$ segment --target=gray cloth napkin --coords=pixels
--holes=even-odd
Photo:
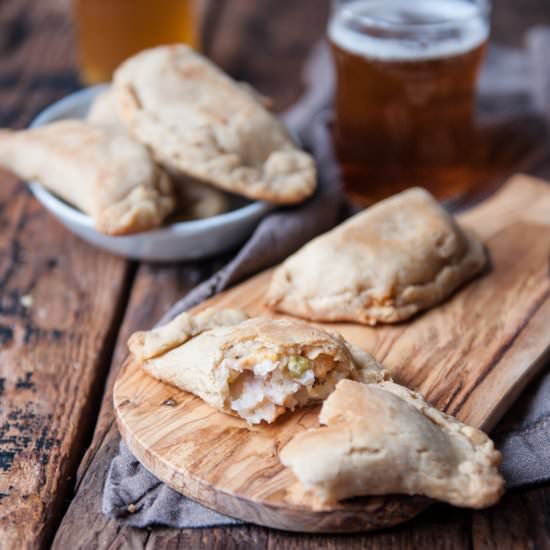
[[[313,237],[335,225],[345,211],[336,164],[333,160],[327,126],[334,79],[326,47],[321,45],[314,53],[306,71],[309,90],[298,104],[284,116],[285,122],[298,134],[304,145],[315,155],[319,168],[319,189],[315,196],[303,206],[278,210],[262,220],[249,240],[230,263],[175,304],[159,322],[161,324],[244,278],[282,260]],[[102,512],[136,528],[163,525],[178,528],[241,524],[241,522],[214,512],[173,491],[144,468],[121,441],[119,452],[112,461],[104,488]],[[550,62],[545,58],[550,50],[550,30],[539,28],[530,32],[526,51],[492,46],[480,80],[480,111],[489,117],[506,119],[535,111],[550,114]],[[550,479],[550,373],[545,372],[528,390],[495,430],[493,436],[503,453],[503,472],[509,488]]]

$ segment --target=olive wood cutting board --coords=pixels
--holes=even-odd
[[[474,426],[490,430],[544,363],[550,345],[550,289],[549,266],[550,244],[550,186],[526,176],[515,176],[496,195],[458,217],[463,224],[475,228],[486,244],[492,261],[489,269],[442,304],[410,321],[392,326],[368,327],[344,322],[324,325],[339,331],[347,339],[369,351],[388,368],[398,382],[421,391],[432,404]],[[290,470],[278,461],[278,451],[298,432],[318,425],[318,406],[285,414],[272,425],[249,426],[241,419],[215,411],[197,397],[151,378],[128,358],[115,385],[114,400],[119,429],[126,444],[147,469],[176,490],[217,511],[260,525],[305,532],[349,532],[390,526],[413,517],[429,504],[428,498],[401,496],[354,498],[319,511]],[[211,306],[241,308],[252,314],[271,314],[261,305],[272,273],[268,270],[205,302],[197,310]]]

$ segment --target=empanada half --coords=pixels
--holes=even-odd
[[[60,197],[94,218],[97,230],[110,235],[119,235],[139,232],[158,227],[172,211],[175,205],[173,189],[166,174],[156,166],[146,147],[124,134],[78,120],[63,120],[39,128],[21,131],[1,130],[0,135],[0,165],[26,180],[36,180]]]
[[[503,493],[504,483],[498,471],[501,456],[489,438],[481,431],[465,425],[428,404],[421,395],[395,383],[364,384],[344,379],[323,404],[319,419],[325,426],[298,434],[281,450],[280,459],[323,504],[355,496],[395,494],[423,495],[459,506],[479,508],[494,504]]]
[[[128,345],[137,362],[153,376],[200,397],[211,406],[228,413],[237,415],[251,423],[272,422],[286,410],[323,400],[330,394],[339,380],[346,378],[375,382],[390,378],[388,374],[374,358],[364,351],[349,346],[339,335],[327,332],[295,320],[274,320],[266,317],[246,318],[245,314],[237,310],[216,310],[210,309],[196,316],[184,313],[167,325],[148,332],[138,332],[130,338]]]
[[[143,51],[123,63],[115,73],[113,86],[121,116],[131,134],[152,149],[157,160],[171,172],[179,172],[225,190],[251,198],[280,203],[296,203],[302,201],[314,192],[316,184],[316,170],[312,157],[296,147],[279,121],[263,107],[257,95],[231,79],[204,57],[185,45],[172,45],[159,47]]]
[[[378,203],[354,216],[331,231],[316,238],[286,260],[274,273],[267,298],[268,305],[276,310],[313,320],[324,321],[353,321],[371,325],[401,321],[442,301],[458,287],[483,269],[487,260],[483,244],[470,230],[461,228],[426,190],[413,188]]]

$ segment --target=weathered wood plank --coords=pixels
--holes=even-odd
[[[27,125],[35,114],[45,106],[79,87],[75,66],[75,55],[74,40],[65,0],[57,0],[50,2],[39,2],[35,0],[0,1],[0,126],[19,127]]]
[[[137,272],[124,321],[120,330],[111,370],[106,386],[93,440],[80,466],[77,478],[76,495],[73,499],[55,538],[54,547],[61,550],[69,548],[83,548],[90,549],[122,546],[131,547],[144,546],[149,535],[147,531],[126,528],[104,516],[101,511],[101,492],[109,465],[118,447],[119,436],[114,419],[112,400],[112,389],[118,369],[127,353],[126,341],[131,333],[150,326],[152,321],[161,317],[171,304],[199,282],[221,266],[224,259],[187,266],[158,266],[142,265]]]
[[[405,550],[433,550],[437,549],[456,550],[463,550],[469,547],[469,512],[464,510],[458,510],[439,504],[423,514],[413,521],[394,529],[370,533],[340,536],[314,535],[298,535],[275,530],[269,530],[268,549],[302,550],[309,549],[330,550],[355,548],[367,550],[384,550],[397,548]]]
[[[62,510],[97,410],[97,397],[101,392],[114,336],[125,300],[124,293],[128,272],[127,262],[96,251],[69,234],[42,209],[14,179],[2,174],[0,178],[0,342],[0,386],[2,390],[0,405],[0,492],[2,496],[0,514],[1,545],[6,548],[38,547],[49,537]]]
[[[507,495],[498,506],[484,511],[472,513],[472,549],[477,550],[515,550],[546,549],[550,548],[550,484],[545,484],[544,486],[516,491]]]
[[[43,547],[51,537],[64,510],[84,448],[91,433],[121,312],[125,304],[125,290],[129,273],[128,264],[123,260],[98,252],[69,234],[42,209],[19,182],[2,172],[0,176],[0,375],[0,488],[1,501],[0,514],[1,548]],[[26,125],[39,109],[78,86],[73,68],[73,51],[66,1],[42,2],[25,0],[0,4],[0,123],[18,127]]]
[[[302,70],[304,60],[310,52],[312,46],[323,36],[329,11],[329,0],[261,0],[253,2],[245,0],[224,0],[221,4],[226,5],[219,19],[219,29],[213,36],[213,42],[209,47],[208,52],[212,58],[229,72],[234,78],[249,82],[263,94],[272,98],[275,110],[281,110],[291,105],[303,91]]]

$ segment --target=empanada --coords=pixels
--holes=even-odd
[[[471,231],[461,228],[427,191],[419,188],[413,188],[378,203],[353,217],[331,231],[316,238],[286,260],[274,273],[267,298],[268,305],[276,310],[313,320],[326,321],[351,321],[369,324],[399,322],[442,301],[458,287],[483,269],[487,260],[483,245]]]
[[[228,200],[225,193],[208,185],[177,175],[169,174],[173,188],[176,202],[173,214],[170,218],[170,222],[186,221],[210,217],[221,214],[228,209]],[[118,109],[112,89],[107,89],[96,97],[85,119],[92,124],[104,127],[114,131],[127,133],[126,128],[118,113]]]
[[[179,177],[172,177],[172,182],[176,194],[177,204],[174,214],[169,220],[173,222],[178,222],[206,218],[219,215],[227,211],[230,205],[228,195],[221,191],[208,185],[185,178]]]
[[[126,132],[126,128],[118,113],[118,107],[112,89],[109,88],[96,96],[85,119],[92,124],[102,126],[121,131]]]
[[[159,47],[141,52],[123,63],[115,73],[113,84],[121,116],[131,134],[152,149],[156,158],[165,168],[209,183],[214,186],[251,198],[280,203],[298,203],[313,194],[316,184],[316,170],[312,157],[296,147],[279,121],[263,107],[257,96],[230,78],[205,58],[183,44]]]
[[[395,383],[364,384],[343,379],[324,403],[320,415],[320,421],[327,426],[297,434],[281,451],[280,459],[323,504],[355,496],[395,494],[423,495],[459,506],[479,508],[494,504],[503,493],[504,483],[498,471],[501,456],[489,438],[481,431],[465,425],[431,406],[417,393]]]
[[[77,120],[63,120],[43,127],[22,131],[0,131],[0,166],[7,168],[23,179],[36,180],[62,198],[91,216],[95,221],[97,230],[111,235],[129,234],[158,227],[174,208],[175,201],[172,187],[168,178],[162,170],[156,167],[146,147],[123,134]]]
[[[217,310],[210,309],[196,316],[184,313],[167,325],[148,332],[136,332],[127,343],[138,364],[153,376],[200,397],[210,405],[222,411],[240,416],[250,423],[272,422],[287,410],[325,399],[340,379],[349,378],[372,382],[388,379],[389,375],[368,353],[348,345],[339,335],[326,332],[300,321],[278,320],[262,317],[246,319],[246,315],[237,310]]]

